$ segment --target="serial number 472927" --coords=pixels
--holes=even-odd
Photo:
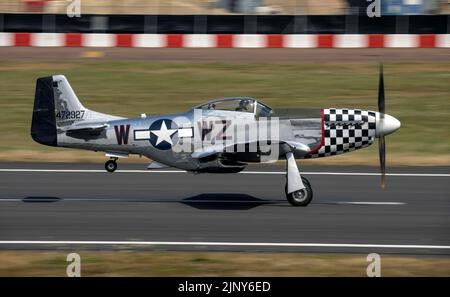
[[[85,112],[84,110],[72,111],[68,111],[62,110],[64,111],[58,111],[55,116],[57,116],[55,117],[62,120],[73,119],[83,119]]]

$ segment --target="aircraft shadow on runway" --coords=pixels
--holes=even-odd
[[[134,199],[115,199],[111,200],[103,199],[88,199],[90,198],[66,199],[57,197],[37,196],[31,196],[23,198],[21,202],[30,203],[51,203],[63,201],[69,201],[74,200],[88,202],[97,202],[101,201],[110,202],[122,202],[155,203],[181,203],[197,209],[206,210],[248,210],[263,205],[278,203],[280,201],[270,201],[257,198],[247,194],[225,193],[205,193],[186,198],[177,201],[169,200],[158,200],[150,199],[152,200]]]
[[[64,199],[56,197],[35,196],[29,196],[31,197],[26,197],[22,199],[22,202],[31,203],[49,203],[58,202]]]
[[[210,210],[246,210],[254,208],[263,205],[272,204],[277,202],[264,200],[245,194],[214,193],[205,193],[183,199],[183,204],[199,209]]]
[[[21,201],[25,203],[52,203],[66,201],[99,202],[118,202],[141,203],[179,203],[201,210],[247,210],[255,208],[262,205],[276,207],[291,207],[288,203],[283,200],[264,200],[247,194],[235,193],[204,193],[193,196],[180,200],[150,199],[135,199],[131,198],[121,199],[101,199],[79,198],[64,198],[45,196],[30,196],[22,198]],[[331,200],[331,201],[314,202],[315,205],[324,205],[345,206],[346,203]],[[352,206],[368,207],[366,205],[355,205]]]

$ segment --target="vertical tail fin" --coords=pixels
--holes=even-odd
[[[71,125],[78,121],[82,121],[86,119],[88,110],[82,105],[66,78],[62,75],[56,75],[52,77],[53,81],[53,85],[55,110],[56,126],[58,127],[66,127]]]
[[[57,112],[63,112],[81,111],[86,109],[81,103],[67,80],[64,75],[57,75],[52,77],[53,79],[53,84],[55,95],[55,108]],[[65,117],[70,119],[70,114]],[[65,120],[61,115],[60,120]]]

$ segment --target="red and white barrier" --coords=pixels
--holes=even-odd
[[[75,33],[0,33],[0,46],[64,47],[129,47],[152,48],[450,48],[450,34],[385,34],[307,34],[103,34],[93,33],[89,34]]]

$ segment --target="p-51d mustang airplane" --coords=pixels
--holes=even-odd
[[[226,98],[211,101],[195,107],[184,113],[153,116],[142,115],[138,118],[124,118],[105,114],[89,110],[81,104],[65,77],[61,75],[39,78],[37,81],[31,131],[32,138],[37,142],[46,145],[82,149],[105,152],[110,159],[105,164],[106,171],[113,172],[117,167],[116,159],[133,154],[143,155],[153,160],[148,169],[172,167],[194,172],[225,173],[235,173],[243,170],[248,163],[272,161],[282,159],[287,159],[285,188],[287,200],[294,206],[307,206],[313,198],[313,191],[307,179],[301,176],[295,159],[320,158],[350,152],[373,144],[375,137],[379,138],[380,163],[382,175],[382,184],[384,188],[385,162],[385,144],[384,137],[400,128],[400,122],[393,117],[384,113],[384,90],[383,73],[381,67],[378,97],[379,112],[356,109],[328,108],[305,114],[288,117],[280,116],[269,107],[256,99],[246,97]]]

